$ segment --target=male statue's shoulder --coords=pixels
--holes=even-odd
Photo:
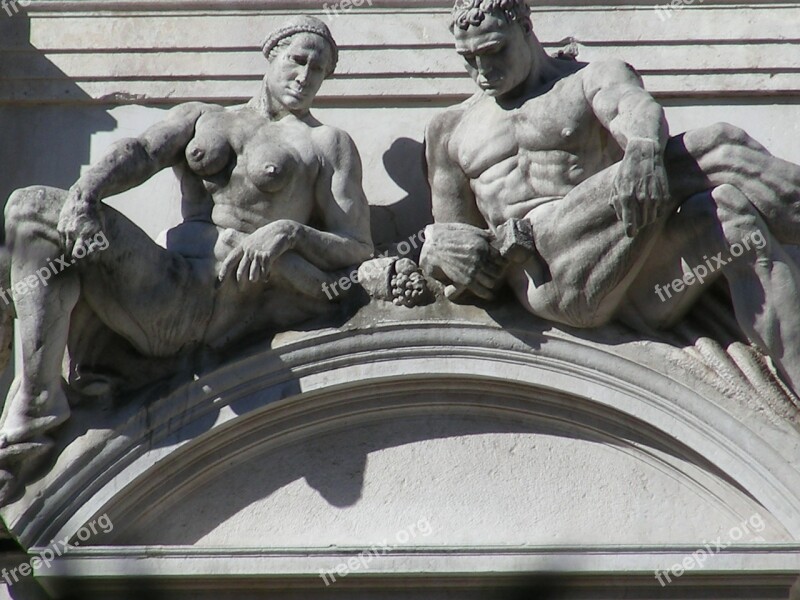
[[[476,104],[481,98],[480,93],[475,95],[457,105],[448,108],[444,111],[434,116],[429,122],[426,128],[425,134],[425,138],[429,143],[449,139],[452,134],[459,126],[463,121],[470,108]]]
[[[585,79],[596,80],[600,79],[603,80],[616,82],[636,79],[641,80],[640,76],[636,70],[632,65],[621,59],[615,58],[610,58],[591,62],[587,64],[585,68],[579,71]]]

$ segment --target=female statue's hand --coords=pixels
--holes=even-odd
[[[88,197],[82,189],[76,185],[69,190],[67,198],[60,214],[57,229],[62,241],[67,259],[73,258],[75,249],[79,247],[90,248],[98,236],[102,235],[103,223],[100,204]]]
[[[294,247],[296,237],[300,228],[297,222],[289,220],[278,220],[259,229],[247,237],[239,246],[232,250],[223,263],[219,275],[219,281],[223,282],[229,275],[235,271],[236,280],[240,285],[246,282],[265,282],[269,280],[271,269],[275,261],[286,252]]]

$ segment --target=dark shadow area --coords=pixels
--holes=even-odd
[[[88,104],[89,96],[39,50],[30,44],[30,20],[21,6],[20,12],[9,17],[5,11],[0,11],[0,200],[4,206],[12,190],[32,185],[45,185],[68,189],[79,177],[82,166],[89,163],[91,138],[97,131],[114,131],[118,122],[108,114],[108,107]],[[4,240],[4,227],[0,226],[0,234]]]
[[[267,598],[271,600],[406,600],[423,598],[427,600],[617,600],[624,599],[681,600],[689,598],[696,600],[794,600],[795,596],[790,595],[791,577],[779,575],[771,577],[742,573],[722,575],[704,574],[688,574],[671,585],[661,588],[651,575],[625,574],[614,575],[547,573],[538,573],[529,575],[491,576],[469,573],[442,577],[396,575],[390,578],[353,575],[327,588],[315,578],[238,578],[235,585],[223,576],[215,581],[199,577],[122,579],[92,582],[75,577],[48,582],[54,591],[53,600],[194,600],[210,598],[217,600],[251,600]],[[30,600],[27,596],[18,600]]]
[[[171,600],[176,597],[173,592],[163,587],[163,583],[154,578],[141,578],[127,582],[123,588],[114,591],[112,596],[105,591],[97,591],[97,585],[80,579],[60,578],[47,583],[53,593],[47,596],[53,600],[87,600],[91,598],[104,599],[113,598],[119,600]]]
[[[389,206],[371,206],[371,221],[373,238],[377,252],[389,250],[399,242],[407,239],[421,230],[428,224],[433,222],[428,184],[424,170],[424,145],[410,138],[398,138],[383,155],[384,167],[393,181],[408,194],[404,198]],[[408,258],[416,259],[417,253]]]
[[[486,395],[469,392],[469,382],[457,383],[447,397],[458,398],[457,402],[425,388],[421,380],[419,393],[411,400],[406,397],[395,406],[385,405],[388,391],[374,384],[374,396],[384,403],[379,422],[374,415],[369,421],[359,423],[352,417],[341,417],[323,433],[281,446],[239,464],[231,464],[212,480],[204,480],[202,493],[191,494],[197,501],[194,506],[181,506],[182,511],[199,511],[197,519],[187,518],[177,540],[175,530],[169,532],[168,539],[153,539],[154,526],[143,524],[142,540],[136,531],[115,532],[113,539],[97,543],[116,543],[116,535],[123,535],[126,544],[166,544],[193,545],[210,533],[209,528],[225,522],[250,505],[270,496],[287,485],[302,478],[331,505],[342,508],[356,505],[362,497],[370,454],[428,440],[440,440],[490,434],[536,434],[608,445],[649,447],[692,463],[724,480],[729,479],[708,461],[686,446],[676,450],[675,443],[654,427],[609,409],[600,416],[590,402],[571,398],[569,403],[537,398],[537,416],[521,416],[517,411],[520,399],[489,399]],[[162,520],[178,508],[165,497],[160,497],[164,507],[158,518]],[[249,401],[257,405],[267,404],[256,392]],[[241,486],[243,480],[259,481],[258,485]],[[353,414],[365,409],[362,405],[354,405]]]

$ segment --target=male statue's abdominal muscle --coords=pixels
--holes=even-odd
[[[586,64],[564,61],[564,71],[568,74],[542,95],[528,100],[510,114],[504,111],[492,111],[495,100],[484,96],[466,106],[452,141],[459,165],[470,180],[477,206],[487,225],[493,230],[509,220],[525,218],[535,207],[563,198],[584,180],[621,160],[623,152],[615,140],[594,116],[583,93],[582,74]],[[491,120],[485,122],[488,112]]]

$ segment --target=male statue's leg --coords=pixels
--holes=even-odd
[[[722,270],[709,268],[709,258],[721,252],[725,255],[730,249],[723,233],[711,191],[694,195],[683,203],[680,210],[669,217],[657,242],[639,273],[627,291],[625,301],[619,308],[615,317],[634,329],[653,334],[658,330],[672,327],[684,317],[702,294],[706,292],[723,275]]]
[[[653,330],[672,326],[681,319],[712,282],[724,276],[729,284],[737,322],[752,343],[771,356],[784,379],[797,391],[800,380],[800,270],[770,232],[763,218],[741,191],[731,185],[723,185],[709,192],[693,196],[681,206],[681,211],[670,218],[659,241],[629,291],[627,302],[619,309],[618,318],[634,327]],[[685,284],[677,291],[672,283],[680,280]],[[723,263],[709,258],[719,256]],[[692,275],[686,278],[687,268]]]
[[[666,211],[658,222],[643,229],[633,237],[628,237],[612,206],[609,202],[613,179],[618,169],[615,165],[581,183],[562,199],[535,208],[526,217],[532,224],[536,247],[540,256],[509,272],[508,281],[525,308],[540,317],[567,325],[581,328],[601,326],[614,318],[617,308],[625,299],[627,289],[641,269],[658,238],[671,211]],[[675,200],[674,209],[680,203]]]
[[[729,124],[720,123],[708,127],[689,131],[670,140],[665,157],[670,177],[670,191],[678,197],[683,198],[727,184],[738,188],[758,210],[778,242],[793,245],[800,244],[800,166],[775,157],[763,146],[742,130]]]

